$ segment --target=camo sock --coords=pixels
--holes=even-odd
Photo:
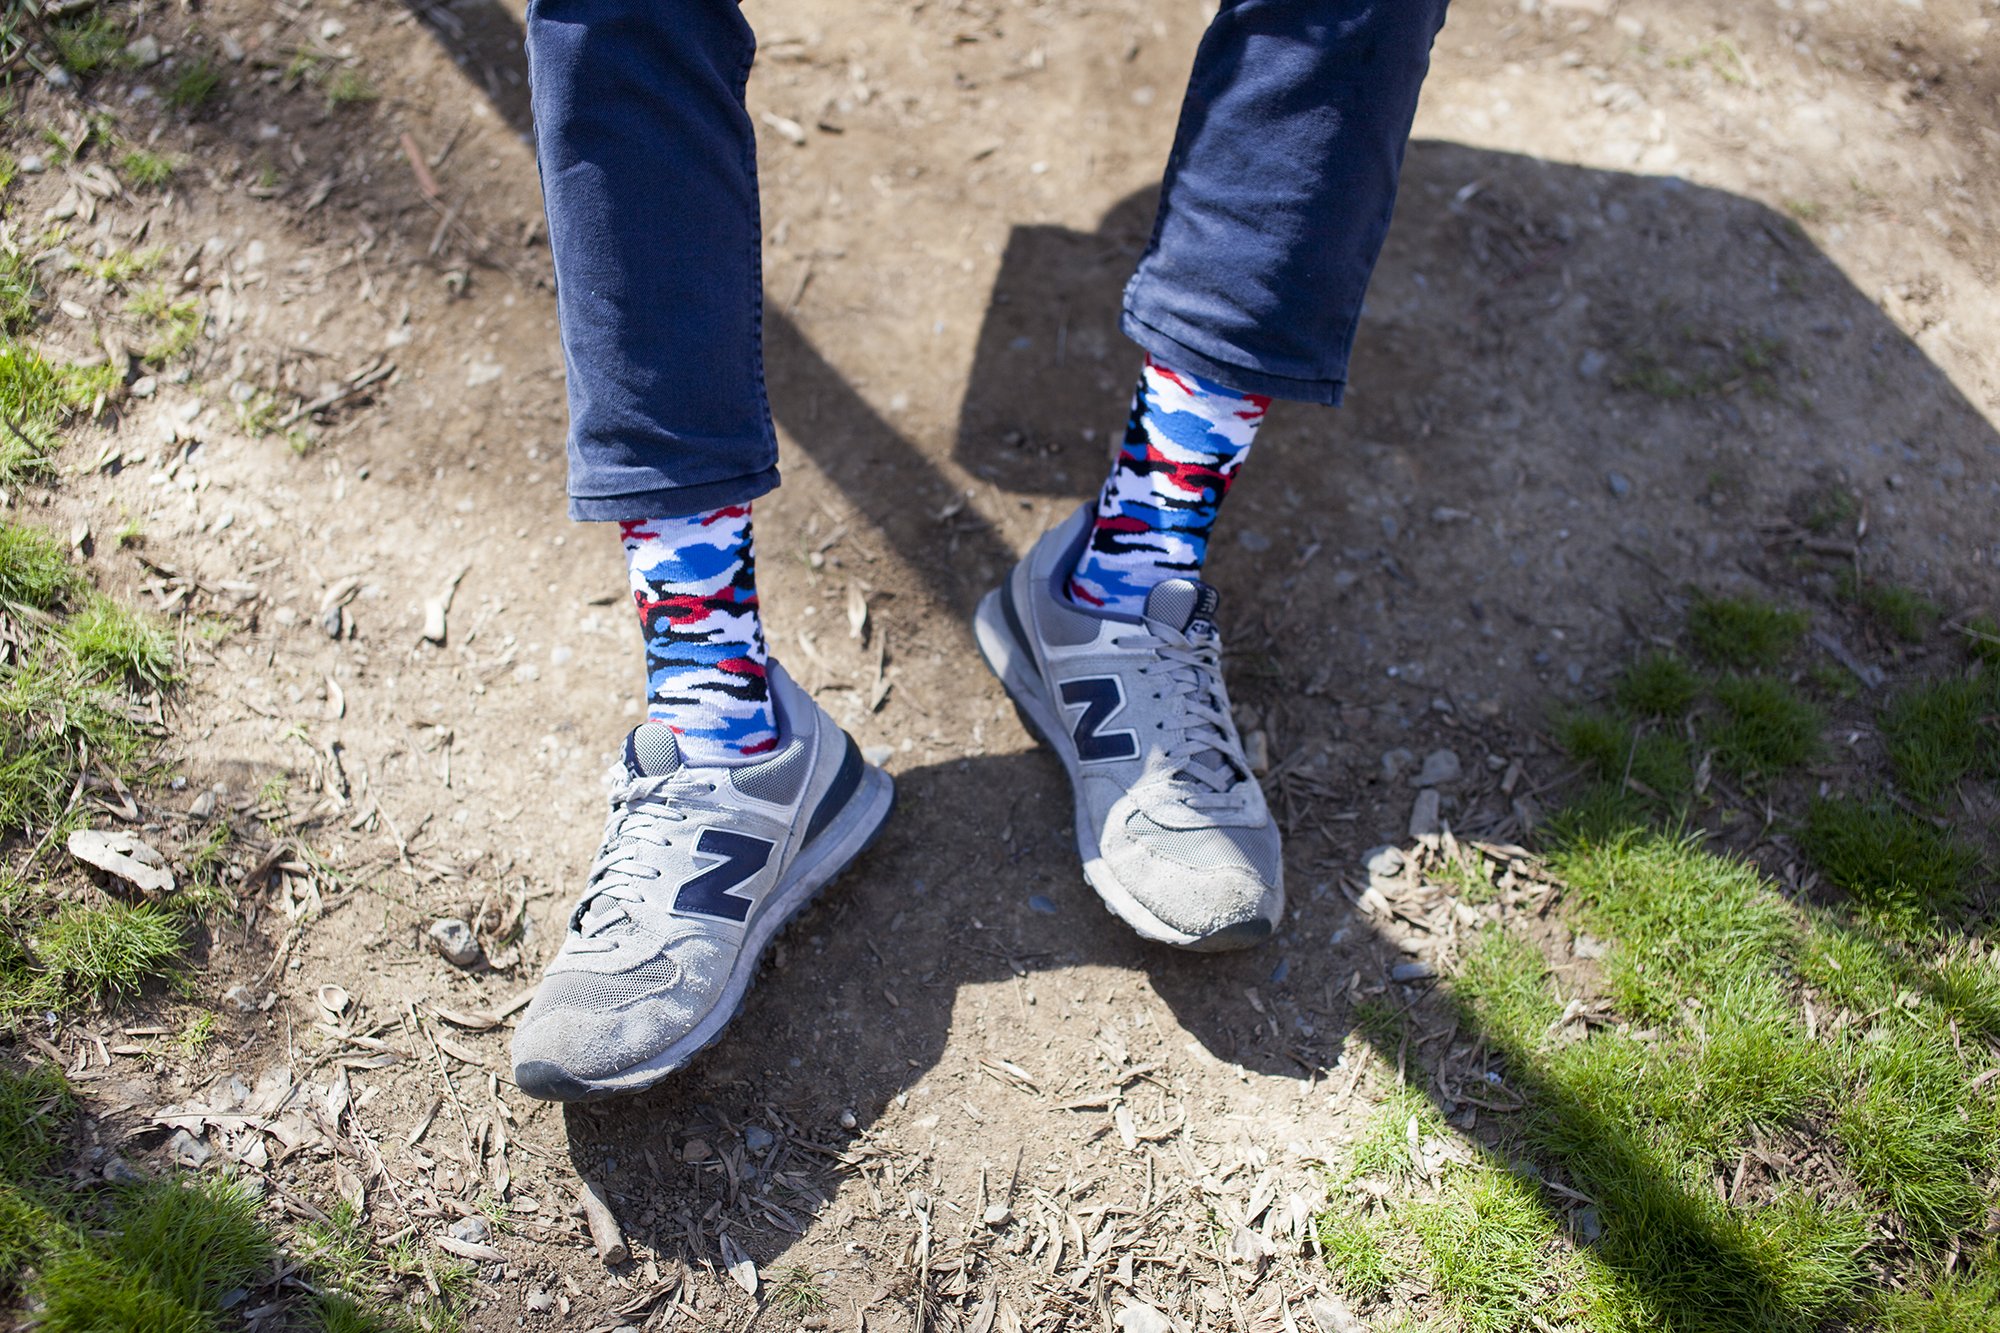
[[[1093,530],[1066,587],[1070,601],[1083,609],[1139,619],[1148,594],[1155,585],[1175,577],[1199,577],[1214,520],[1235,474],[1248,452],[1270,401],[1269,396],[1239,393],[1186,372],[1173,370],[1148,355],[1136,390],[1121,449],[1097,502]]]
[[[766,673],[767,651],[759,614],[750,508],[746,503],[692,516],[620,523],[619,527],[645,640],[648,675],[648,716],[673,728],[685,762],[697,766],[743,764],[775,749],[777,733]]]

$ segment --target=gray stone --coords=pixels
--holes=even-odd
[[[121,1155],[113,1155],[105,1161],[100,1170],[103,1179],[112,1184],[137,1183],[147,1179],[146,1175]]]
[[[524,1299],[524,1307],[531,1312],[540,1313],[546,1313],[554,1308],[554,1299],[550,1293],[545,1290],[537,1288],[529,1292]]]
[[[457,967],[468,968],[476,964],[480,957],[480,946],[469,924],[458,918],[445,918],[434,922],[428,932],[428,937],[441,956]]]
[[[1408,828],[1409,836],[1414,839],[1435,837],[1442,831],[1441,800],[1439,792],[1433,788],[1427,788],[1419,792],[1413,805]]]
[[[460,1218],[449,1225],[448,1233],[453,1239],[469,1244],[486,1244],[491,1237],[491,1225],[484,1216],[474,1215]]]
[[[1402,850],[1394,845],[1385,844],[1369,850],[1363,857],[1363,865],[1370,883],[1380,880],[1396,880],[1402,873],[1407,863]]]
[[[162,51],[158,40],[149,35],[143,35],[128,44],[124,49],[124,56],[136,66],[143,68],[157,63],[162,57]]]
[[[1606,481],[1608,488],[1615,497],[1623,498],[1629,494],[1632,488],[1632,483],[1628,477],[1618,471],[1613,471],[1607,474]]]
[[[185,1129],[178,1129],[170,1139],[167,1146],[169,1158],[176,1164],[198,1170],[212,1155],[212,1151],[203,1139],[198,1138]]]
[[[769,1150],[775,1141],[775,1137],[769,1130],[759,1126],[752,1125],[745,1128],[743,1137],[746,1148],[751,1152],[760,1154]]]
[[[1399,747],[1383,752],[1380,762],[1384,780],[1393,782],[1415,762],[1415,754],[1406,748]]]
[[[223,993],[222,1000],[237,1011],[246,1015],[256,1012],[259,1006],[257,995],[248,987],[239,983],[230,987]]]
[[[1421,788],[1445,786],[1455,783],[1461,779],[1463,773],[1461,761],[1454,751],[1440,748],[1425,755],[1420,771],[1411,781],[1411,785]]]
[[[1396,965],[1390,972],[1391,979],[1396,982],[1404,983],[1428,979],[1436,977],[1436,970],[1429,962],[1413,961]]]

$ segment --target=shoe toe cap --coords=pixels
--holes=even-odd
[[[1165,829],[1137,812],[1123,824],[1119,836],[1105,839],[1100,850],[1115,879],[1148,911],[1173,930],[1194,938],[1188,947],[1212,951],[1248,947],[1272,935],[1283,908],[1281,856],[1277,832],[1272,826],[1214,826],[1190,829]]]
[[[683,940],[670,952],[619,973],[561,969],[546,976],[511,1045],[517,1084],[529,1095],[556,1101],[581,1100],[618,1091],[615,1081],[620,1074],[659,1057],[690,1033],[713,1005],[713,988],[699,983],[714,968],[689,964],[712,962],[698,943]]]

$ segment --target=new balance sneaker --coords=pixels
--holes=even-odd
[[[779,929],[873,841],[890,812],[894,789],[889,774],[864,762],[854,742],[772,661],[767,668],[780,739],[772,756],[747,766],[699,768],[683,765],[671,728],[649,721],[631,732],[618,767],[603,844],[569,920],[566,937],[512,1041],[515,1082],[528,1095],[558,1101],[584,1100],[644,1089],[681,1066],[716,1037],[742,1004],[762,951]]]
[[[1061,589],[1089,534],[1092,506],[1086,503],[1074,517],[1045,534],[1000,587],[983,598],[975,615],[976,642],[1030,727],[1060,758],[1073,785],[1076,836],[1086,879],[1114,913],[1147,938],[1194,950],[1217,951],[1251,946],[1273,933],[1283,911],[1281,838],[1243,753],[1221,676],[1215,589],[1194,579],[1173,579],[1152,589],[1142,622],[1084,612],[1066,600]]]

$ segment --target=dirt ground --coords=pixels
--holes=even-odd
[[[1588,698],[1700,588],[1827,604],[1843,567],[1919,588],[1955,614],[1996,605],[2000,423],[2000,43],[1993,0],[1459,1],[1440,39],[1343,410],[1279,406],[1227,507],[1213,564],[1238,710],[1267,740],[1293,907],[1276,942],[1244,956],[1188,957],[1136,941],[1081,884],[1060,768],[1032,745],[974,653],[967,618],[979,594],[1099,479],[1137,361],[1115,330],[1118,293],[1145,238],[1182,81],[1208,10],[1127,0],[889,4],[755,0],[770,375],[786,484],[757,507],[772,648],[898,780],[900,810],[878,847],[785,935],[744,1011],[719,1045],[650,1095],[576,1111],[534,1104],[507,1083],[507,1027],[438,1019],[509,1013],[551,954],[601,825],[599,771],[640,707],[640,646],[613,534],[563,517],[563,383],[513,1],[155,5],[142,23],[178,61],[208,51],[230,80],[219,103],[191,117],[162,110],[151,70],[104,77],[89,93],[185,164],[168,192],[102,199],[68,244],[165,245],[208,317],[193,359],[71,442],[45,521],[90,524],[104,581],[183,597],[230,628],[191,638],[175,770],[246,812],[282,776],[289,820],[329,873],[291,873],[213,941],[200,984],[227,1036],[190,1068],[68,1049],[135,1155],[160,1148],[159,1105],[216,1105],[228,1077],[344,1078],[389,1180],[308,1151],[270,1169],[302,1208],[359,1188],[382,1231],[436,1231],[484,1190],[510,1207],[472,1325],[604,1328],[676,1315],[707,1327],[796,1326],[731,1285],[726,1261],[811,1268],[832,1298],[831,1327],[1089,1327],[1136,1298],[1193,1327],[1308,1327],[1332,1317],[1297,1237],[1324,1189],[1317,1166],[1399,1060],[1349,1030],[1357,998],[1415,999],[1387,975],[1408,953],[1348,900],[1365,849],[1407,839],[1414,790],[1396,752],[1455,751],[1464,768],[1442,808],[1460,835],[1519,840],[1565,768],[1541,733],[1550,700]],[[526,929],[489,967],[455,969],[424,943],[432,920],[519,906]],[[579,1172],[606,1189],[635,1257],[607,1271],[569,1207]],[[340,105],[283,77],[301,50],[362,74],[381,96]],[[51,344],[88,355],[105,294],[74,276]],[[244,408],[321,402],[297,448],[246,428]],[[76,96],[36,86],[8,135],[76,118]],[[17,182],[17,226],[72,188],[55,170]],[[1859,501],[1830,534],[1803,519],[1834,494]],[[445,642],[424,640],[425,603],[451,593]],[[1857,640],[1841,653],[1894,667],[1890,647]],[[238,983],[265,1004],[246,1013],[219,998]]]

